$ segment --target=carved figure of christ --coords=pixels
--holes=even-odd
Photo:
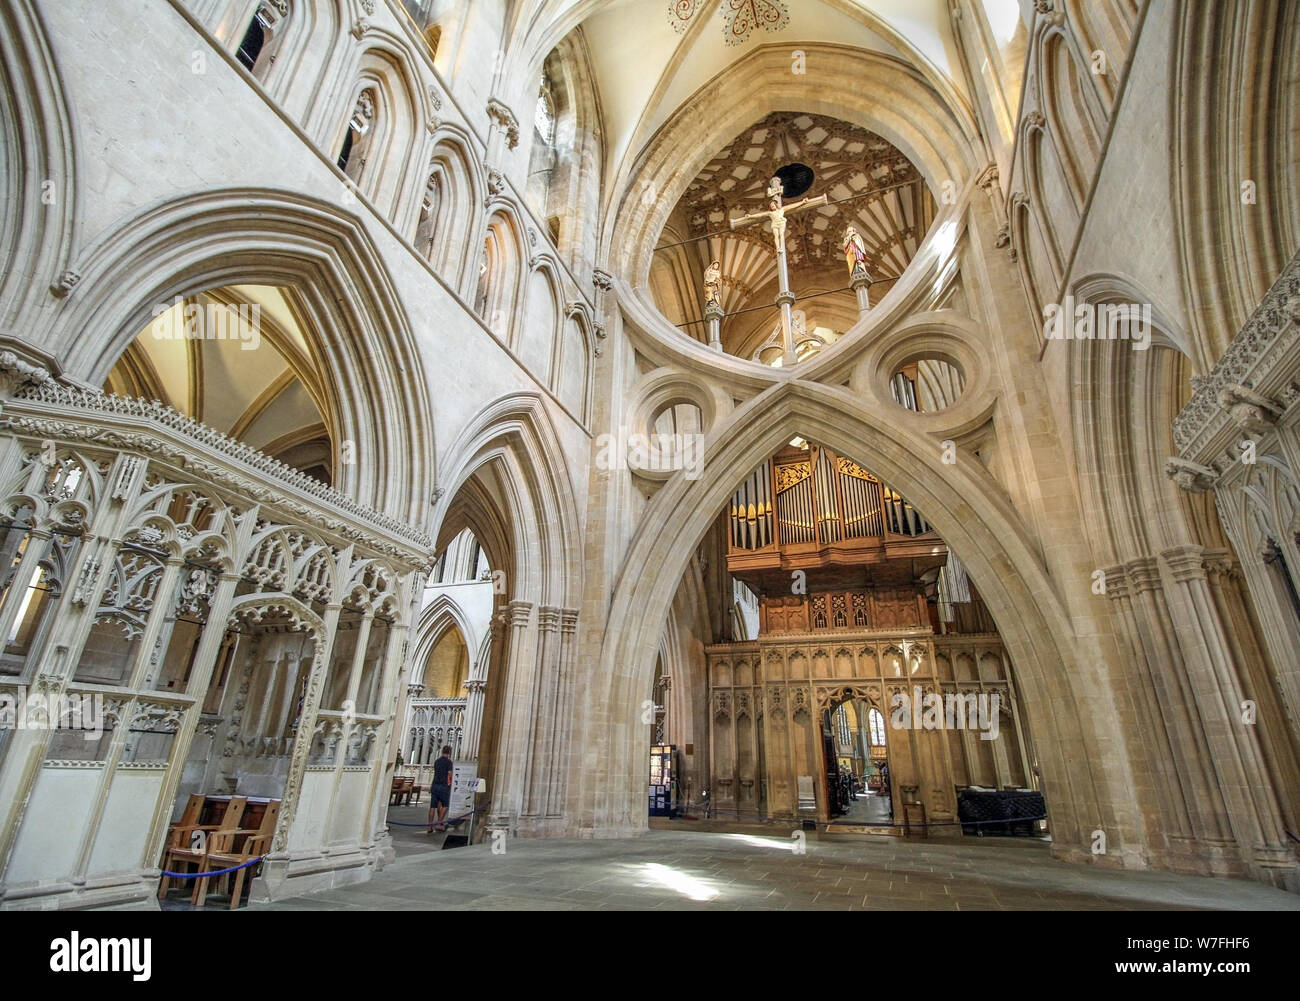
[[[776,301],[782,308],[783,356],[782,366],[787,368],[798,362],[794,351],[792,307],[796,300],[789,287],[785,242],[786,214],[797,212],[805,208],[828,204],[826,195],[805,199],[790,205],[782,205],[778,189],[771,203],[773,207],[769,211],[748,214],[731,220],[730,225],[733,230],[752,221],[766,219],[770,222],[777,255],[779,290]]]

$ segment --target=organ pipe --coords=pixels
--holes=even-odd
[[[736,550],[757,550],[773,545],[819,543],[825,545],[846,539],[877,538],[890,534],[913,536],[932,531],[929,525],[903,496],[852,462],[838,457],[831,451],[813,446],[808,450],[808,458],[778,463],[770,459],[753,472],[733,495],[730,512],[731,545]]]

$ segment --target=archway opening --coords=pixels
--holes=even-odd
[[[324,376],[315,358],[316,337],[292,288],[262,285],[224,285],[157,305],[152,320],[127,347],[103,382],[105,392],[160,402],[330,486],[335,481],[337,464],[356,463],[355,446],[340,442],[338,453]]]
[[[864,699],[849,696],[823,714],[822,729],[826,767],[827,800],[833,815],[846,824],[892,826],[894,813],[888,763],[888,747],[884,713]]]
[[[673,604],[661,649],[673,652],[673,662],[658,668],[654,699],[668,703],[659,744],[692,751],[678,759],[699,792],[681,808],[722,820],[850,825],[878,834],[906,820],[926,826],[933,836],[959,837],[972,812],[1040,796],[1034,752],[1009,651],[969,571],[925,517],[897,490],[854,461],[805,437],[795,437],[743,481],[704,539]],[[733,606],[733,615],[692,615],[691,603],[723,603]],[[756,630],[746,626],[745,593],[758,605]],[[697,641],[698,654],[683,653],[682,633]],[[667,674],[674,684],[665,696],[661,679]]]
[[[652,299],[666,318],[695,340],[709,342],[710,302],[717,305],[722,350],[771,365],[781,365],[783,326],[780,307],[773,305],[781,285],[774,235],[767,219],[739,220],[772,210],[772,181],[779,178],[785,209],[785,246],[790,288],[798,300],[792,330],[797,357],[802,361],[834,342],[860,319],[862,307],[850,283],[857,269],[870,284],[869,298],[877,302],[892,286],[919,249],[937,208],[920,172],[894,145],[871,131],[825,115],[779,111],[764,116],[725,145],[688,186],[665,222],[650,269]],[[823,196],[826,204],[796,207],[804,200]]]

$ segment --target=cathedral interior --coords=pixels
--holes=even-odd
[[[1195,887],[1195,901],[1300,908],[1300,4],[1281,0],[4,0],[0,18],[0,910],[260,908],[378,892],[397,860],[418,857],[451,882],[466,859],[672,847],[671,896],[718,837],[738,853],[835,851],[886,872],[909,852],[936,852],[972,881],[985,863],[1122,887]],[[788,905],[820,908],[815,874],[792,868]]]

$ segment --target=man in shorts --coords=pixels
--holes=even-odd
[[[449,806],[454,763],[451,757],[452,749],[450,745],[444,745],[440,756],[434,764],[431,792],[428,835],[435,831],[442,832],[446,830],[445,821]]]

